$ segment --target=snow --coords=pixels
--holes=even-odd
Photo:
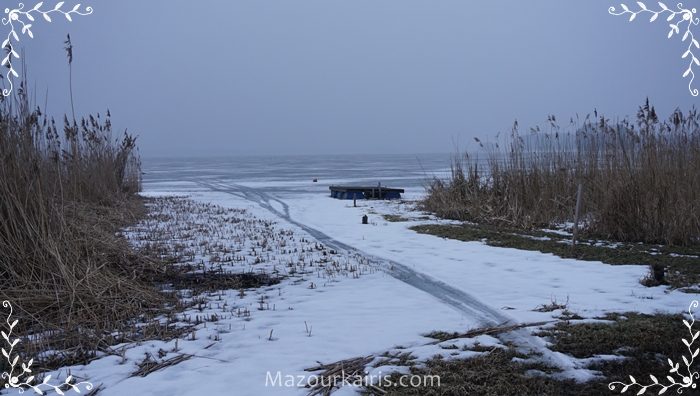
[[[535,312],[537,307],[554,302],[568,302],[568,310],[591,319],[608,312],[681,312],[691,299],[688,295],[662,287],[647,288],[638,283],[648,270],[642,266],[617,266],[559,258],[550,254],[489,246],[480,242],[463,242],[415,233],[409,226],[439,221],[416,210],[411,203],[358,201],[358,208],[349,201],[329,199],[325,183],[305,187],[302,182],[260,182],[235,185],[222,181],[211,181],[206,185],[188,181],[148,183],[145,195],[153,197],[184,195],[198,202],[237,210],[188,216],[186,220],[205,228],[217,223],[219,216],[237,216],[241,222],[222,222],[223,229],[206,237],[194,235],[191,242],[237,246],[244,261],[210,264],[211,255],[195,252],[191,263],[203,262],[206,269],[222,267],[231,272],[276,271],[292,276],[276,285],[248,291],[228,290],[209,295],[209,304],[201,310],[193,307],[178,317],[217,316],[218,320],[198,325],[194,338],[113,346],[114,352],[83,366],[68,367],[51,374],[65,377],[67,372],[103,386],[102,395],[195,395],[233,394],[238,395],[306,395],[307,388],[266,386],[266,375],[311,375],[303,370],[319,362],[328,363],[359,356],[377,355],[371,373],[406,372],[393,361],[378,363],[387,356],[408,352],[418,364],[437,355],[447,359],[469,358],[483,353],[468,350],[476,345],[495,348],[503,347],[503,340],[488,336],[437,342],[423,336],[432,331],[461,332],[487,324],[485,318],[501,317],[516,323],[551,321],[563,311]],[[353,251],[341,251],[331,259],[361,268],[354,273],[346,270],[325,271],[320,251],[306,252],[304,270],[292,274],[283,264],[300,259],[298,252],[292,253],[292,246],[300,249],[319,242],[313,237],[326,234],[329,242],[350,246]],[[252,229],[255,219],[269,220],[273,234],[289,232],[287,251],[273,250],[271,259],[255,265],[255,239],[240,237]],[[550,350],[543,357],[563,369],[562,376],[585,382],[597,375],[585,368],[591,360],[579,360]],[[143,377],[130,377],[147,353],[157,357],[160,351],[163,360],[185,353],[193,358]],[[365,256],[401,265],[424,281],[463,293],[442,296],[435,288],[417,288],[391,271],[392,263],[382,267]],[[534,349],[547,350],[545,341],[524,328],[509,335]],[[411,221],[387,222],[383,214],[399,215]],[[482,304],[491,312],[482,316],[468,314]],[[137,244],[143,233],[133,229],[126,234]],[[446,304],[447,297],[464,295],[460,304]],[[362,226],[360,219],[367,213],[371,224]],[[419,189],[407,191],[409,198],[421,195]],[[337,395],[353,394],[355,389],[342,389]]]
[[[537,307],[555,300],[562,302],[569,300],[569,310],[584,316],[599,316],[607,312],[637,311],[645,313],[681,311],[690,299],[687,294],[664,287],[647,288],[638,282],[649,271],[645,266],[631,265],[608,265],[603,263],[560,258],[551,254],[490,246],[480,242],[465,242],[416,233],[408,228],[413,225],[430,223],[430,221],[404,222],[387,222],[381,215],[392,211],[393,202],[363,202],[356,208],[341,201],[310,195],[289,201],[291,217],[333,236],[340,241],[370,254],[400,262],[450,285],[463,290],[494,307],[513,307],[505,313],[520,322],[551,320],[551,313],[532,312]],[[367,213],[371,224],[363,226],[356,220]]]
[[[249,213],[240,211],[222,212],[210,207],[199,207],[195,215],[178,215],[170,210],[163,211],[177,217],[161,229],[176,230],[167,237],[175,237],[174,243],[189,244],[177,231],[183,229],[206,230],[210,238],[203,238],[193,233],[191,244],[196,247],[204,239],[209,239],[209,245],[221,243],[240,246],[240,255],[248,256],[241,262],[225,262],[204,266],[209,270],[222,266],[229,272],[254,272],[279,270],[282,263],[300,260],[299,250],[306,249],[304,260],[309,267],[277,285],[248,291],[242,298],[238,290],[229,290],[210,296],[209,306],[200,311],[195,307],[180,314],[181,318],[208,317],[215,315],[220,319],[197,326],[195,339],[182,339],[177,342],[152,341],[138,344],[115,346],[113,355],[98,359],[85,366],[75,366],[52,373],[54,378],[65,378],[68,371],[73,375],[103,386],[102,395],[147,394],[229,394],[234,386],[236,395],[283,394],[301,395],[307,393],[305,389],[266,386],[267,373],[287,375],[310,375],[303,369],[316,365],[317,360],[328,363],[352,357],[379,353],[395,345],[412,346],[432,341],[420,335],[434,330],[437,323],[451,331],[457,331],[475,325],[473,321],[449,307],[436,303],[434,298],[361,263],[360,259],[349,253],[333,258],[339,262],[348,262],[361,267],[356,278],[345,271],[335,271],[331,274],[319,269],[320,252],[307,252],[314,241],[291,227],[272,226],[278,232],[291,229],[295,238],[287,240],[286,254],[275,251],[275,260],[253,265],[254,255],[249,252],[256,244],[240,232],[249,231],[259,234],[265,232]],[[192,354],[193,358],[144,377],[130,377],[147,353],[157,357],[160,351],[164,354],[161,361],[181,354]],[[227,219],[235,216],[239,222],[219,222],[225,229],[214,232],[206,227],[216,223],[216,217]],[[125,233],[135,241],[146,236],[145,230],[136,228]],[[193,255],[191,262],[197,263],[210,257],[199,253]],[[207,197],[200,202],[217,201],[217,197]],[[264,305],[258,303],[264,295]],[[239,312],[251,312],[248,316]],[[236,235],[243,237],[234,241]]]
[[[115,356],[98,360],[76,372],[91,373],[91,381],[105,383],[104,395],[145,394],[230,394],[233,388],[236,395],[283,394],[305,394],[304,389],[288,388],[273,388],[266,385],[266,373],[289,375],[309,375],[302,369],[315,365],[315,361],[332,362],[351,357],[370,354],[397,343],[411,345],[421,339],[417,335],[430,331],[436,322],[452,323],[451,327],[457,328],[464,324],[464,320],[448,308],[435,307],[431,297],[413,291],[381,274],[375,274],[358,279],[345,281],[311,290],[304,286],[280,285],[283,296],[277,296],[277,289],[267,294],[278,308],[274,311],[256,311],[257,292],[241,301],[235,291],[225,292],[224,300],[238,306],[248,306],[254,318],[249,321],[233,316],[197,330],[197,341],[179,341],[180,353],[194,353],[197,357],[145,377],[124,378],[146,351],[173,350],[174,343],[151,342],[128,350],[127,364],[120,364],[121,358]],[[221,340],[208,349],[202,349],[212,343],[210,337],[222,328]],[[311,337],[307,335],[305,321],[312,327]],[[373,291],[370,293],[358,293],[358,287]],[[227,314],[218,309],[211,309],[221,315]],[[273,329],[273,339],[269,341],[269,331]],[[393,324],[390,331],[386,331],[389,323]]]

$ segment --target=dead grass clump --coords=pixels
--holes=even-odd
[[[517,121],[507,142],[487,146],[479,142],[486,152],[484,158],[467,154],[453,161],[451,177],[447,180],[433,180],[423,204],[424,208],[442,217],[523,228],[550,226],[573,221],[578,186],[582,185],[581,219],[584,233],[622,241],[690,245],[700,243],[700,115],[694,109],[686,113],[677,110],[665,121],[659,120],[654,109],[648,102],[640,108],[635,123],[626,120],[614,123],[596,113],[582,121],[572,119],[568,129],[561,129],[553,115],[549,117],[549,128],[545,131],[535,127],[527,136],[518,132]]]
[[[534,323],[528,323],[510,324],[506,323],[496,326],[478,328],[470,330],[464,333],[455,332],[451,333],[442,331],[436,331],[426,334],[426,337],[435,339],[438,341],[431,343],[434,344],[454,339],[467,338],[472,338],[483,335],[495,336],[503,333],[507,333],[518,329],[541,326],[549,322],[536,322]]]
[[[266,274],[242,273],[230,273],[222,271],[211,271],[204,273],[194,273],[187,271],[178,271],[178,273],[167,273],[163,278],[173,289],[178,290],[186,289],[191,291],[194,296],[204,292],[210,292],[222,290],[242,290],[278,284],[281,280]]]
[[[391,222],[407,222],[411,220],[407,218],[400,215],[392,214],[384,214],[383,217],[386,221]]]
[[[318,382],[313,385],[308,393],[308,396],[329,395],[347,383],[352,383],[361,382],[365,374],[365,367],[374,360],[374,356],[370,356],[348,359],[328,364],[321,363],[317,366],[306,369],[307,372],[314,372],[321,371]]]
[[[153,357],[149,352],[144,359],[144,360],[138,363],[138,369],[130,375],[133,377],[136,376],[145,377],[150,374],[168,367],[170,367],[191,359],[194,355],[184,354],[179,354],[173,357],[166,359],[160,359]]]
[[[567,310],[569,303],[569,298],[568,295],[566,301],[563,303],[558,302],[556,298],[552,297],[549,304],[543,304],[534,309],[535,312],[552,312],[558,310]]]
[[[649,266],[649,273],[643,277],[640,281],[641,284],[648,287],[653,287],[668,284],[665,273],[666,271],[664,266],[660,264],[653,264]]]

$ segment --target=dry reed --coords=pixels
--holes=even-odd
[[[686,245],[696,245],[700,240],[700,117],[695,108],[685,114],[676,109],[666,121],[660,121],[653,106],[647,101],[639,110],[635,124],[628,120],[613,122],[596,112],[582,122],[572,119],[568,128],[561,129],[554,116],[550,116],[548,129],[533,128],[528,135],[519,133],[517,122],[505,144],[485,144],[477,139],[486,154],[485,159],[469,153],[453,160],[451,176],[448,180],[435,179],[428,188],[428,194],[423,203],[424,208],[446,218],[526,228],[557,226],[573,221],[578,185],[583,186],[582,224],[584,233],[593,236],[625,241]]]
[[[31,105],[24,81],[14,96],[6,98],[0,104],[0,300],[10,300],[15,308],[14,318],[20,320],[17,333],[25,335],[20,352],[33,357],[54,360],[56,364],[91,359],[96,351],[115,342],[115,333],[134,326],[134,322],[162,306],[167,298],[154,287],[142,281],[145,275],[154,271],[155,263],[136,254],[116,232],[146,212],[143,203],[134,194],[140,190],[141,172],[134,137],[126,132],[120,139],[113,139],[110,117],[91,116],[76,123],[65,118],[60,132],[56,122]],[[50,358],[44,351],[65,351]]]

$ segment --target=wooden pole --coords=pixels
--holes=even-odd
[[[579,183],[577,191],[576,203],[575,212],[574,225],[573,232],[572,247],[575,248],[577,242],[578,236],[578,232],[581,206],[582,202],[582,183]]]

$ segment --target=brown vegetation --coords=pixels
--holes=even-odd
[[[581,122],[572,119],[568,133],[559,127],[554,116],[549,117],[549,131],[534,128],[529,135],[520,135],[516,123],[506,145],[488,145],[485,159],[469,154],[453,161],[451,178],[447,181],[435,179],[429,186],[424,208],[442,217],[521,228],[552,226],[573,220],[578,186],[583,186],[581,220],[586,234],[623,241],[689,245],[700,243],[700,115],[694,109],[686,113],[676,110],[667,121],[659,121],[654,108],[647,103],[639,109],[635,125],[627,120],[614,122],[596,113]]]
[[[60,132],[56,122],[30,106],[24,83],[14,97],[5,98],[0,105],[0,300],[10,300],[15,310],[13,318],[20,321],[15,333],[29,336],[34,341],[20,343],[24,353],[34,356],[46,350],[63,350],[73,361],[91,358],[95,351],[112,342],[113,332],[133,325],[133,320],[161,307],[167,298],[153,286],[142,281],[146,274],[154,272],[155,263],[134,253],[123,238],[116,235],[119,229],[145,213],[143,203],[134,194],[140,190],[140,163],[135,151],[135,137],[126,133],[119,139],[113,138],[110,117],[92,116],[77,123],[65,119]],[[7,313],[3,311],[3,322]]]

